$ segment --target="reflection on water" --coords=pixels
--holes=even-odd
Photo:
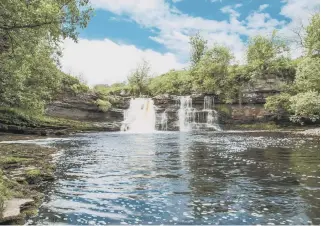
[[[53,140],[50,144],[65,150],[58,160],[57,181],[45,189],[46,199],[37,217],[30,219],[29,223],[46,224],[58,223],[73,224],[319,224],[320,197],[319,192],[320,179],[319,174],[319,141],[307,138],[304,142],[298,138],[278,134],[248,135],[227,134],[211,132],[197,133],[183,133],[173,132],[169,133],[139,134],[109,133],[86,134],[67,140]]]

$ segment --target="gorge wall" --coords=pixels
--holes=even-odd
[[[222,127],[222,128],[237,124],[246,124],[273,121],[273,115],[272,115],[264,109],[264,105],[266,97],[279,92],[275,90],[250,90],[252,91],[243,92],[241,98],[230,104],[226,104],[221,101],[215,95],[191,95],[193,108],[200,110],[204,109],[204,97],[207,96],[211,97],[215,103],[214,108],[217,112],[218,116],[218,122]],[[120,129],[121,123],[124,119],[124,110],[129,108],[130,97],[119,97],[117,104],[114,104],[113,107],[106,112],[101,111],[95,102],[97,97],[93,94],[80,95],[82,96],[66,97],[59,101],[55,101],[46,106],[46,114],[50,116],[85,121],[90,121],[104,123],[112,123]],[[160,130],[162,126],[160,122],[162,121],[163,113],[166,112],[167,122],[166,126],[168,130],[179,130],[178,117],[178,113],[180,106],[180,96],[170,95],[160,95],[152,98],[155,106],[156,118],[156,128]],[[198,114],[197,117],[201,117],[200,121],[205,120],[202,115]]]

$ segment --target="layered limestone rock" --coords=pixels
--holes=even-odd
[[[274,121],[273,116],[263,108],[267,96],[275,95],[280,92],[276,89],[274,89],[261,87],[260,89],[244,89],[240,98],[235,100],[230,104],[223,103],[217,96],[209,94],[196,94],[190,95],[193,107],[197,110],[202,110],[204,107],[204,97],[208,96],[214,99],[215,105],[214,109],[218,112],[220,124],[237,124],[263,122]],[[95,102],[98,98],[93,94],[71,97],[66,97],[60,101],[56,101],[49,104],[46,109],[46,114],[50,116],[65,118],[83,121],[91,121],[99,123],[114,123],[113,131],[120,130],[121,123],[124,119],[124,110],[129,108],[130,97],[117,97],[117,103],[114,103],[112,108],[106,112],[101,111]],[[167,130],[179,130],[178,119],[178,111],[180,107],[180,96],[164,94],[152,98],[155,106],[156,116],[156,129],[160,129],[165,126],[160,123],[165,115],[166,114],[167,125],[166,123]]]

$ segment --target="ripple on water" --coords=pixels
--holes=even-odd
[[[270,224],[319,224],[319,179],[319,152],[318,141],[306,139],[303,143],[300,138],[281,134],[230,134],[205,132],[195,133],[171,133],[142,134],[112,133],[84,134],[67,140],[51,140],[42,144],[56,146],[65,150],[57,159],[57,181],[46,188],[45,203],[41,208],[38,216],[32,219],[33,223],[43,224],[52,222],[71,224]]]

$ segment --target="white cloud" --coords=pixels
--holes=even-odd
[[[241,15],[234,9],[239,8],[235,6],[235,7],[230,6],[226,6],[222,8],[221,7],[221,11],[224,13],[228,14],[232,17],[238,17]]]
[[[127,77],[131,72],[143,58],[149,61],[151,65],[153,74],[157,75],[168,71],[171,69],[182,69],[185,65],[178,62],[174,54],[168,53],[162,54],[149,49],[145,50],[142,50],[132,45],[118,44],[108,39],[100,40],[93,40],[81,39],[76,43],[69,39],[66,39],[63,44],[64,52],[61,62],[63,71],[67,73],[71,73],[75,75],[79,75],[81,74],[90,85],[105,83],[110,84],[116,82],[120,82],[125,81]]]
[[[245,36],[271,32],[277,27],[285,23],[272,18],[267,14],[261,14],[257,12],[252,14],[245,20],[239,20],[240,14],[237,9],[243,4],[237,4],[221,8],[221,12],[229,14],[229,20],[221,21],[212,20],[199,17],[194,17],[180,11],[163,0],[128,0],[124,1],[112,0],[91,0],[95,7],[101,8],[112,12],[119,15],[126,15],[137,23],[149,29],[157,28],[159,32],[149,38],[163,45],[171,52],[175,53],[180,60],[186,60],[189,55],[188,37],[198,31],[208,34],[215,39],[209,41],[215,41],[218,43],[226,43],[225,37],[234,37],[236,47],[231,49],[239,49],[238,47],[244,44],[240,38],[241,34]],[[237,55],[240,56],[239,52]]]
[[[264,4],[259,6],[259,10],[260,12],[264,10],[269,7],[269,4]]]

